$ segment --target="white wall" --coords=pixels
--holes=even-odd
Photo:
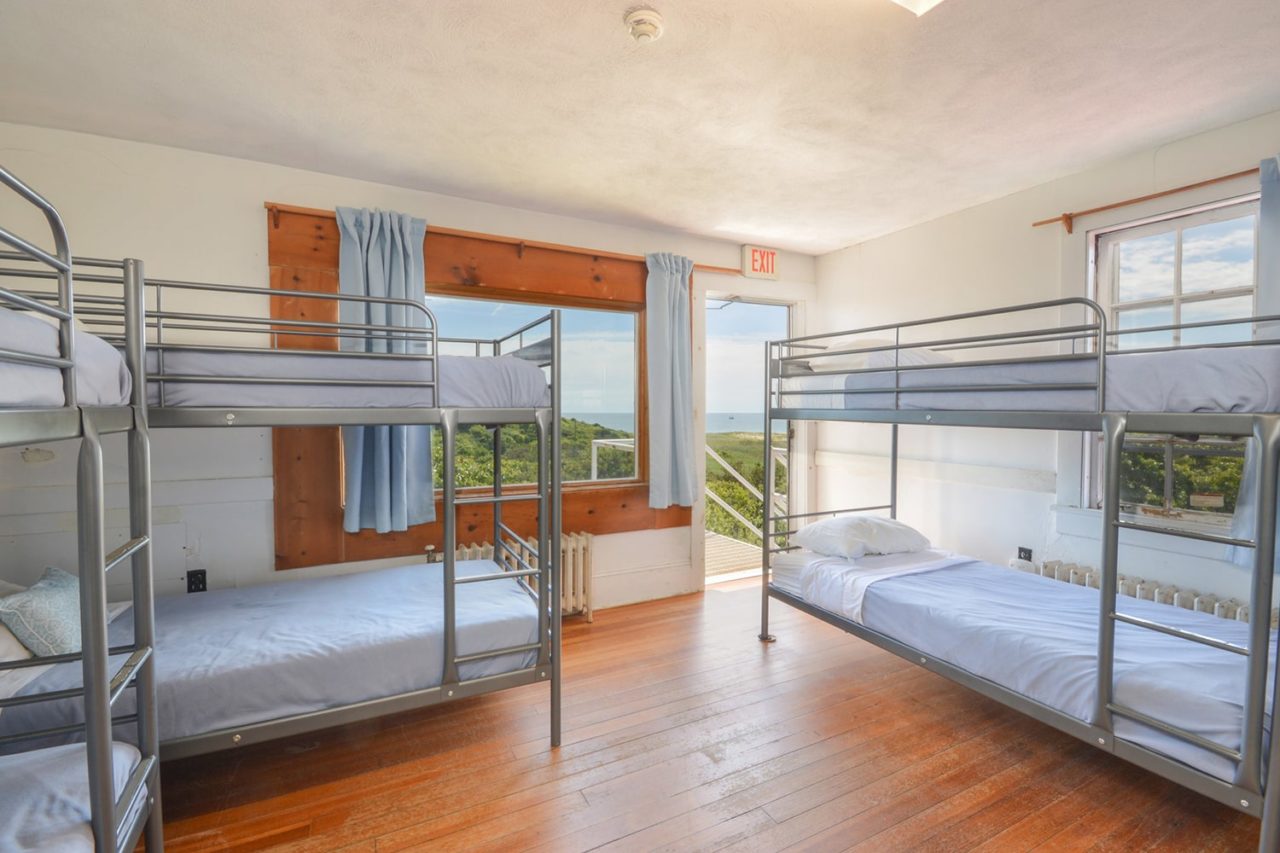
[[[1071,236],[1060,225],[1032,228],[1031,222],[1247,169],[1280,150],[1280,113],[1274,113],[1146,151],[819,258],[819,296],[810,331],[850,328],[1068,296],[1087,295],[1087,231],[1256,189],[1256,177],[1113,212],[1077,219]],[[1020,544],[1034,547],[1037,559],[1059,557],[1097,564],[1097,512],[1056,513],[1054,506],[1079,506],[1079,434],[925,428],[902,428],[901,518],[924,529],[941,545],[1003,564]],[[888,427],[822,425],[819,441],[820,498],[825,506],[884,499]],[[1160,550],[1153,541],[1139,538],[1123,552],[1121,570],[1228,594],[1244,593],[1246,572],[1214,558],[1215,551]]]
[[[76,255],[143,258],[152,276],[267,285],[267,236],[264,200],[331,209],[334,205],[375,206],[414,213],[438,225],[621,252],[674,251],[708,264],[737,267],[739,246],[668,231],[639,229],[545,214],[270,165],[112,139],[24,126],[0,124],[0,162],[52,200],[63,214]],[[358,564],[274,573],[270,439],[267,430],[157,431],[154,436],[156,565],[160,592],[184,590],[184,573],[191,568],[206,568],[211,586],[228,586],[365,568]],[[74,566],[73,470],[75,447],[69,444],[45,448],[54,454],[0,450],[0,577],[32,581],[46,564]],[[684,528],[598,537],[596,588],[599,607],[701,589],[700,540]],[[778,258],[781,280],[767,290],[800,299],[813,296],[814,259],[785,252]],[[122,452],[115,441],[108,444],[112,536],[123,536]],[[5,201],[0,206],[6,224],[36,235],[40,224]],[[737,278],[698,275],[701,292]]]

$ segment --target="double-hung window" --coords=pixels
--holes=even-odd
[[[1254,196],[1108,230],[1095,236],[1094,250],[1096,295],[1107,307],[1111,352],[1205,346],[1249,341],[1255,333],[1251,323],[1222,323],[1256,314],[1258,201]],[[1126,435],[1121,472],[1121,510],[1133,515],[1159,517],[1162,524],[1190,528],[1229,525],[1242,473],[1244,440],[1206,436],[1191,438],[1141,434]],[[1100,506],[1101,490],[1099,440],[1093,442],[1091,505]],[[1134,329],[1152,329],[1128,335]]]

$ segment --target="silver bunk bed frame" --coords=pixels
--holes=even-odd
[[[1280,414],[1131,412],[1106,411],[1106,355],[1117,336],[1236,324],[1276,323],[1278,316],[1107,331],[1105,310],[1091,299],[1069,298],[775,341],[766,344],[765,436],[774,420],[858,422],[890,425],[890,484],[887,504],[819,512],[775,514],[769,500],[764,501],[761,640],[769,643],[769,599],[776,599],[1078,738],[1213,799],[1261,819],[1260,852],[1280,851],[1280,784],[1268,784],[1267,768],[1280,767],[1280,738],[1267,736],[1266,717],[1272,592],[1276,552],[1277,466],[1280,461]],[[855,512],[887,511],[894,518],[898,508],[898,432],[902,424],[1097,432],[1102,434],[1102,545],[1098,627],[1096,723],[1083,721],[813,604],[770,583],[771,555],[797,549],[786,539],[809,519]],[[1191,436],[1216,435],[1252,438],[1257,448],[1257,496],[1253,539],[1186,531],[1124,519],[1120,507],[1121,454],[1127,432]],[[1118,549],[1120,530],[1137,530],[1253,549],[1248,648],[1117,612]],[[1113,693],[1115,626],[1118,621],[1241,655],[1248,666],[1239,752],[1116,702]],[[971,367],[983,361],[961,361],[915,365],[902,362],[900,352],[912,349],[965,350],[1049,343],[1071,352],[1041,357],[1056,360],[1097,359],[1096,379],[1087,383],[937,385],[902,387],[901,378],[909,370]],[[906,394],[1015,391],[1093,391],[1098,402],[1094,411],[1012,411],[900,408]],[[1237,762],[1237,778],[1230,784],[1159,753],[1114,736],[1113,719],[1119,715]],[[928,326],[994,318],[1005,323],[1045,310],[1058,312],[1062,325],[991,334],[931,335]],[[893,395],[892,407],[860,409],[794,405],[810,396]],[[889,353],[894,366],[822,370],[823,357]],[[867,389],[846,388],[840,379],[859,373],[892,373],[894,384]],[[834,377],[838,385],[820,388],[783,388],[782,381],[803,376]],[[893,342],[854,347],[830,339],[867,334],[892,337]],[[774,482],[774,459],[766,440],[764,466],[766,484]],[[1125,353],[1160,352],[1189,347],[1126,348]],[[1038,360],[1014,356],[984,362],[997,365]],[[1271,339],[1232,344],[1204,344],[1199,347],[1240,346],[1280,342]],[[796,371],[799,362],[813,365],[812,373]],[[1069,315],[1084,310],[1084,322],[1072,322]],[[904,332],[930,339],[905,342]],[[1280,656],[1273,661],[1280,676]]]
[[[428,425],[440,428],[443,445],[443,488],[444,666],[442,683],[435,687],[163,742],[159,754],[169,760],[300,734],[536,682],[550,682],[550,745],[559,746],[561,738],[561,612],[560,608],[561,470],[561,316],[557,310],[494,340],[438,338],[436,320],[426,305],[412,300],[146,278],[141,260],[124,260],[124,276],[88,276],[91,282],[123,283],[132,302],[148,306],[144,320],[155,372],[149,376],[140,368],[134,378],[143,414],[153,428]],[[480,355],[515,355],[549,371],[551,405],[535,408],[439,408],[437,358],[439,343],[462,345]],[[334,387],[371,385],[434,393],[435,408],[338,408],[190,407],[165,405],[166,383],[301,385]],[[425,379],[311,379],[177,374],[166,370],[165,353],[181,350],[238,354],[253,353],[322,359],[331,357],[411,360],[423,363]],[[516,579],[537,606],[539,642],[462,656],[457,653],[455,590],[459,584]],[[424,326],[259,317],[252,314],[219,314],[171,308],[183,294],[248,299],[256,308],[284,296],[327,303],[340,309],[343,303],[365,303],[418,315]],[[493,505],[492,541],[500,571],[484,575],[456,576],[457,507],[476,504]],[[459,492],[455,479],[458,429],[473,425],[490,427],[494,441],[492,492]],[[505,488],[502,477],[502,427],[521,424],[534,425],[538,449],[538,484],[533,490]],[[280,349],[274,345],[290,336],[403,343],[410,353]],[[512,672],[467,680],[459,679],[458,666],[472,661],[536,651],[535,665]],[[502,521],[506,503],[537,501],[536,547]],[[125,339],[116,310],[95,307],[86,322],[98,322],[102,338],[117,343]],[[192,332],[211,333],[219,343],[191,343],[174,337]],[[149,383],[157,385],[160,405],[147,408]]]
[[[99,851],[132,851],[145,831],[146,850],[163,851],[158,738],[153,654],[154,624],[151,525],[150,453],[143,382],[143,305],[132,293],[97,298],[75,294],[73,267],[120,268],[119,262],[72,258],[63,221],[53,205],[1,166],[0,181],[44,215],[53,236],[52,253],[0,226],[0,240],[15,251],[0,251],[0,277],[22,280],[43,279],[55,282],[53,290],[0,288],[0,304],[57,320],[60,352],[56,357],[0,348],[0,361],[56,368],[61,372],[64,401],[62,408],[0,409],[0,447],[66,440],[80,440],[77,476],[77,535],[82,652],[0,663],[0,671],[81,661],[83,687],[0,699],[1,707],[82,696],[86,722],[7,736],[0,740],[6,746],[53,735],[85,734],[92,834]],[[130,405],[86,408],[77,404],[74,324],[78,305],[88,301],[112,304],[123,320],[126,362],[135,380]],[[106,549],[102,434],[127,434],[129,523],[129,540],[108,553]],[[134,638],[128,646],[108,646],[106,582],[107,573],[127,562],[131,568]],[[141,757],[117,799],[113,788],[112,725],[134,723]],[[130,687],[136,692],[136,713],[113,717],[114,702]],[[121,664],[112,663],[111,656],[128,655]]]

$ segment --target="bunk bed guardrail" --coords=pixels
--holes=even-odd
[[[154,677],[154,635],[149,442],[144,411],[124,401],[122,405],[84,406],[79,405],[76,349],[77,298],[73,266],[117,267],[128,277],[127,263],[72,258],[64,222],[53,205],[1,166],[0,181],[41,213],[50,227],[54,250],[50,252],[0,226],[0,240],[14,251],[0,251],[0,277],[28,281],[23,290],[0,286],[0,306],[57,320],[58,356],[0,348],[0,361],[59,369],[64,397],[60,407],[24,409],[0,406],[0,446],[79,438],[80,442],[76,480],[77,539],[81,649],[76,652],[0,662],[0,672],[80,662],[80,686],[63,690],[18,694],[0,699],[0,708],[78,697],[84,703],[84,722],[27,731],[0,739],[6,749],[48,737],[84,734],[90,822],[95,847],[100,850],[132,850],[145,831],[147,850],[163,851],[158,738]],[[129,539],[107,552],[101,434],[127,432]],[[108,645],[106,586],[108,573],[127,563],[131,568],[132,604],[135,613],[133,643],[115,647]],[[112,297],[100,297],[119,306],[128,366],[135,376],[141,375],[142,305],[122,291]],[[134,723],[140,755],[118,795],[114,787],[113,726]],[[131,687],[136,693],[136,712],[112,716],[116,701]],[[41,282],[55,281],[53,289],[39,287]],[[51,421],[49,414],[68,416]]]

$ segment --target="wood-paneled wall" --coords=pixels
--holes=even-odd
[[[643,342],[645,264],[609,253],[591,254],[508,238],[429,228],[424,245],[426,290],[435,294],[635,311],[639,316],[639,336]],[[396,534],[346,533],[342,527],[342,481],[340,431],[336,428],[276,428],[273,433],[276,569],[420,554],[443,543],[443,531],[440,523],[424,524]],[[266,216],[272,288],[338,292],[339,231],[333,213],[269,205]],[[652,509],[648,506],[647,453],[637,456],[641,476],[636,482],[566,486],[563,496],[563,529],[600,534],[690,525],[688,508]],[[272,300],[272,317],[283,321],[302,319],[336,320],[336,305],[282,296]],[[493,526],[489,507],[475,505],[459,508],[458,536],[461,543],[487,538]],[[534,505],[517,502],[504,509],[504,522],[523,534],[534,535]],[[281,347],[306,348],[333,347],[333,339],[291,335],[278,339]],[[644,358],[638,358],[640,394],[638,448],[645,448]],[[437,518],[444,516],[437,499]]]

